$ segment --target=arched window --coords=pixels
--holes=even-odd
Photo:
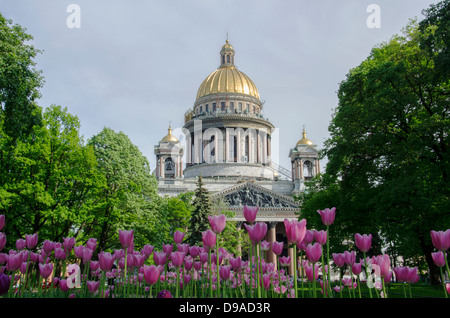
[[[230,56],[228,53],[227,58],[227,63],[230,63]]]
[[[306,180],[308,177],[308,179],[313,177],[313,164],[309,161],[308,160],[303,163],[303,176]]]
[[[165,177],[168,178],[174,178],[175,176],[175,164],[171,157],[167,157],[169,158],[166,158],[164,163],[165,165],[164,169]]]

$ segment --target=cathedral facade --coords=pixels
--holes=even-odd
[[[172,196],[181,193],[195,190],[199,175],[213,199],[220,199],[228,206],[228,210],[236,213],[234,219],[241,224],[245,221],[242,211],[245,205],[259,207],[257,221],[268,223],[267,241],[286,241],[283,220],[298,219],[299,206],[292,196],[304,190],[305,181],[315,176],[320,170],[317,146],[307,138],[304,128],[302,137],[288,153],[291,163],[290,169],[284,168],[272,160],[272,139],[275,129],[274,125],[262,115],[263,104],[260,99],[258,89],[252,80],[234,65],[235,51],[227,39],[220,51],[220,66],[208,76],[199,87],[193,107],[187,110],[184,116],[184,124],[176,138],[170,126],[167,133],[155,147],[156,165],[154,173],[158,181],[159,194]],[[273,257],[269,252],[269,259]]]

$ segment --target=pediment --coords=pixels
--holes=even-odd
[[[219,192],[214,194],[214,196],[220,196],[229,206],[229,208],[241,209],[245,206],[256,206],[263,209],[298,209],[299,205],[296,201],[289,197],[275,192],[249,182],[246,182]]]

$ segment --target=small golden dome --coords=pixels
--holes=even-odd
[[[161,142],[171,142],[176,143],[180,141],[176,138],[176,137],[172,135],[172,130],[170,126],[169,125],[168,134],[166,136],[162,138]]]
[[[222,54],[225,51],[233,51],[234,53],[234,48],[232,46],[227,39],[226,42],[222,47],[221,52]]]
[[[300,139],[297,143],[297,145],[312,145],[314,144],[311,140],[306,137],[306,132],[305,128],[303,128],[302,139]]]
[[[222,47],[220,52],[221,58],[221,64],[219,68],[213,72],[203,81],[198,90],[196,98],[197,99],[207,95],[221,93],[239,93],[249,95],[259,99],[259,93],[256,86],[250,78],[245,74],[237,69],[234,64],[234,50],[230,43],[226,39],[226,43]]]

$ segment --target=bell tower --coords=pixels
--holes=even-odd
[[[304,190],[305,186],[305,182],[308,181],[320,173],[319,152],[316,146],[312,141],[306,137],[306,130],[303,126],[302,138],[297,143],[295,147],[290,150],[289,155],[291,159],[292,169],[292,180],[294,183],[294,188],[293,192],[300,192]]]
[[[155,175],[158,180],[165,179],[179,179],[183,177],[183,164],[182,159],[184,150],[179,140],[172,134],[172,129],[169,125],[168,134],[154,147],[154,152],[156,156],[156,166]]]

